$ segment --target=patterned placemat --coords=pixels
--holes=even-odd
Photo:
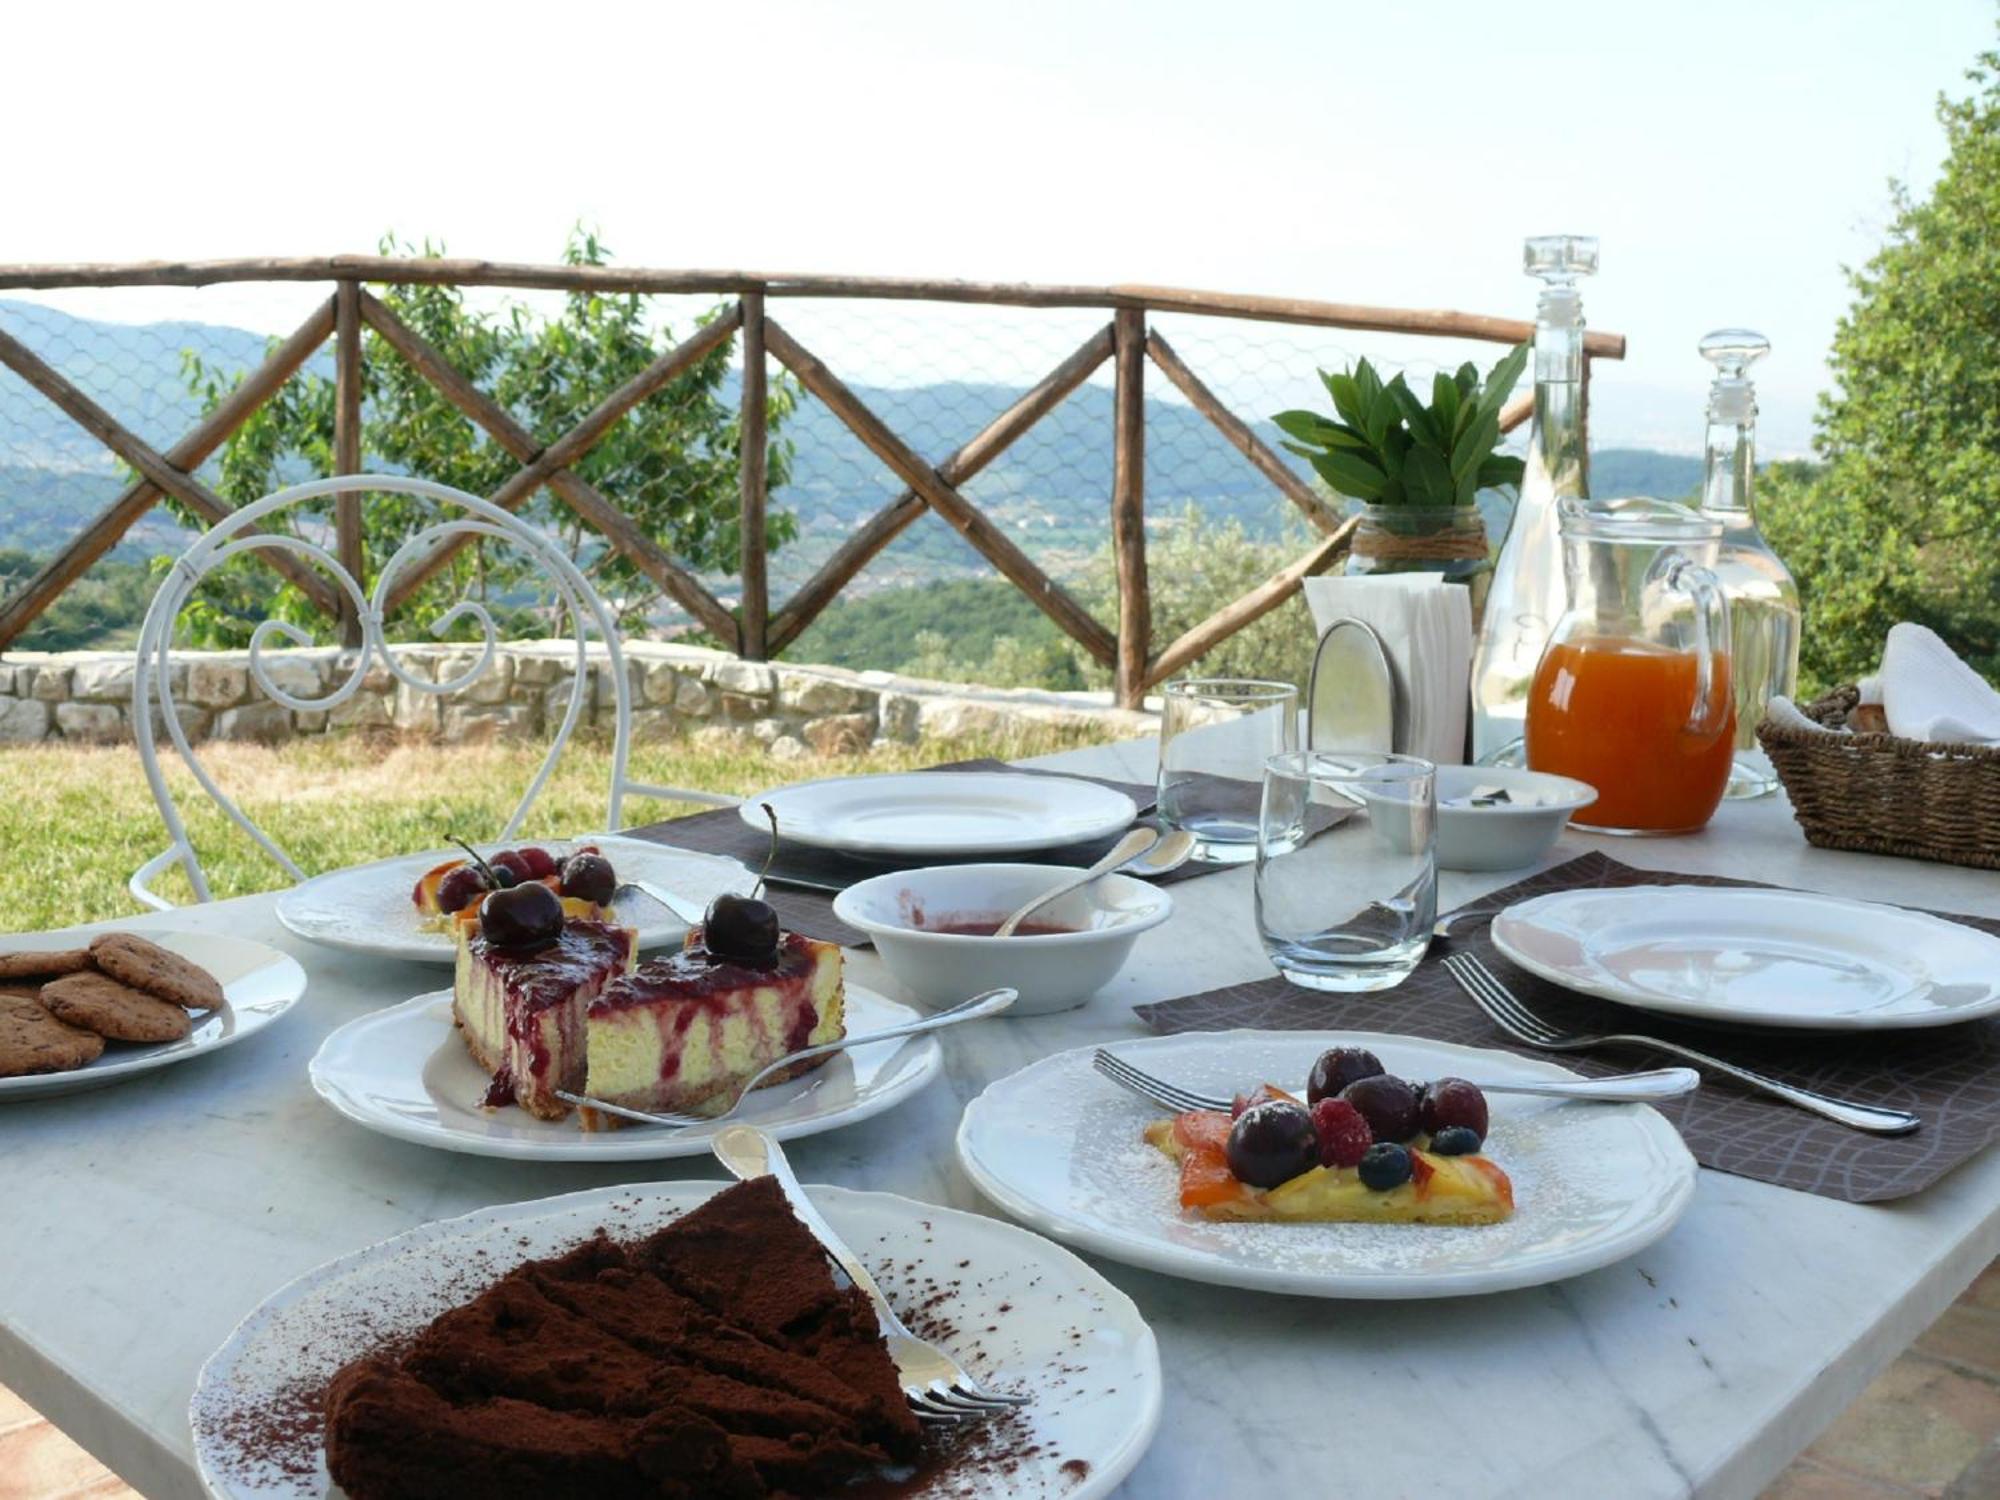
[[[868,936],[835,918],[832,909],[833,894],[855,883],[891,871],[954,861],[928,857],[918,860],[872,859],[782,842],[770,870],[766,894],[785,928],[846,946],[868,946]],[[671,819],[628,830],[628,836],[735,859],[751,870],[761,868],[769,848],[768,835],[748,826],[733,807]],[[995,759],[976,759],[925,768],[940,771],[1010,771],[1028,775],[1056,775],[1095,782],[1130,796],[1145,820],[1155,802],[1152,785],[1017,767]],[[1033,861],[1064,865],[1088,865],[1108,851],[1120,835],[1036,852]],[[1229,866],[1189,863],[1157,880],[1160,885],[1199,877]]]
[[[1717,1076],[1689,1097],[1660,1106],[1703,1166],[1854,1203],[1887,1201],[1917,1192],[2000,1137],[2000,1018],[1935,1029],[1825,1035],[1704,1028],[1574,994],[1524,972],[1497,954],[1481,921],[1469,919],[1398,989],[1374,995],[1336,996],[1304,990],[1276,976],[1136,1009],[1147,1025],[1162,1033],[1240,1028],[1395,1032],[1546,1057],[1508,1041],[1472,1004],[1440,964],[1443,951],[1473,951],[1530,1007],[1556,1024],[1671,1038],[1787,1082],[1838,1097],[1916,1111],[1925,1123],[1912,1135],[1890,1138],[1855,1132]],[[1752,882],[1635,869],[1594,851],[1472,903],[1481,912],[1556,890],[1650,884],[1741,886]],[[1602,1074],[1650,1064],[1647,1053],[1615,1048],[1559,1059],[1583,1074]],[[2000,936],[2000,921],[1937,912],[1943,917]]]

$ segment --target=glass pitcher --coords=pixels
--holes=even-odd
[[[1558,506],[1568,603],[1535,672],[1526,714],[1526,750],[1529,767],[1582,780],[1597,790],[1599,799],[1575,820],[1577,826],[1614,834],[1689,833],[1705,825],[1722,798],[1732,767],[1736,716],[1727,601],[1715,572],[1724,525],[1681,505],[1649,499],[1594,501],[1571,497]]]

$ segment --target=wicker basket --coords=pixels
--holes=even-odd
[[[1780,724],[1767,717],[1756,732],[1787,791],[1800,826],[1812,845],[2000,869],[2000,748],[1916,741],[1884,733],[1828,734]],[[1829,728],[1841,727],[1859,700],[1858,689],[1850,685],[1800,708],[1805,717]]]

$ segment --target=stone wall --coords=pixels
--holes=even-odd
[[[877,741],[911,742],[1034,725],[1089,726],[1114,739],[1148,734],[1156,727],[1153,715],[1112,708],[1108,695],[986,689],[826,667],[747,662],[722,652],[667,643],[626,642],[634,743],[686,736],[708,739],[747,737],[768,745],[774,758],[864,750]],[[413,689],[373,660],[357,692],[331,709],[294,711],[268,698],[251,675],[246,653],[175,652],[170,671],[177,713],[190,738],[268,742],[345,730],[401,731],[456,742],[545,736],[559,727],[574,682],[574,643],[536,640],[503,645],[484,674],[455,693],[436,695]],[[129,743],[134,664],[132,652],[11,653],[0,655],[0,742]],[[279,690],[301,700],[322,697],[349,675],[356,653],[322,648],[264,654],[265,669]],[[396,648],[397,659],[411,675],[438,683],[472,668],[478,653],[462,646],[410,645]],[[608,729],[615,713],[602,649],[591,652],[584,721]]]

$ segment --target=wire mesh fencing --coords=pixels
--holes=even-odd
[[[818,357],[904,443],[932,465],[941,464],[1107,325],[1107,309],[971,306],[921,301],[773,297],[767,315]],[[270,288],[240,284],[196,290],[0,295],[0,325],[154,450],[168,451],[326,287],[290,287],[281,309]],[[1109,360],[957,488],[1005,537],[1115,630],[1110,574],[1110,501],[1115,463],[1113,371]],[[1469,356],[1484,368],[1497,356],[1496,346],[1163,312],[1150,319],[1191,370],[1259,439],[1282,454],[1272,414],[1291,407],[1329,408],[1317,370],[1344,368],[1364,353],[1381,369],[1424,378]],[[770,556],[771,599],[778,606],[908,488],[840,417],[772,361],[774,471],[768,504],[781,536]],[[71,540],[133,477],[115,455],[14,373],[0,368],[0,590],[8,590]],[[1275,558],[1305,535],[1297,509],[1157,368],[1145,368],[1145,522],[1150,535],[1193,524],[1229,528]],[[24,647],[105,644],[130,631],[145,594],[131,582],[151,559],[179,550],[191,530],[156,505],[16,643]],[[658,520],[656,540],[666,551],[706,553],[694,570],[726,608],[740,600],[729,548],[717,542],[726,485],[707,473],[702,547],[687,541],[697,519],[656,491],[691,472],[662,467],[646,449],[606,443],[592,460],[591,482],[617,509]],[[840,590],[844,603],[920,586],[994,579],[994,565],[935,513],[924,509]],[[498,355],[488,368],[465,371],[545,445],[562,435],[537,415],[583,413],[617,384],[551,394]],[[434,403],[439,447],[470,473],[508,475],[520,460],[442,397]],[[505,335],[556,325],[570,301],[568,293],[468,291],[463,305]],[[424,448],[383,442],[389,396],[375,386],[360,420],[362,467],[420,472]],[[660,295],[638,299],[638,319],[661,347],[732,298]],[[326,443],[296,411],[295,447],[261,471],[287,482],[326,470]],[[529,513],[566,533],[580,553],[603,553],[604,538],[544,492]],[[688,420],[672,385],[640,402],[623,420],[637,426]],[[648,598],[644,627],[671,634],[691,623],[670,598]],[[739,343],[707,400],[733,408],[742,381]],[[292,383],[332,385],[332,342],[310,358]],[[903,657],[845,663],[907,668],[931,647],[903,631]],[[221,483],[232,449],[194,471],[207,483]],[[400,357],[371,333],[365,356],[371,364]],[[726,426],[709,423],[696,445],[726,445]],[[237,445],[274,441],[268,428],[237,437]],[[1318,486],[1301,460],[1281,455],[1304,482]],[[829,638],[809,631],[800,648]]]

